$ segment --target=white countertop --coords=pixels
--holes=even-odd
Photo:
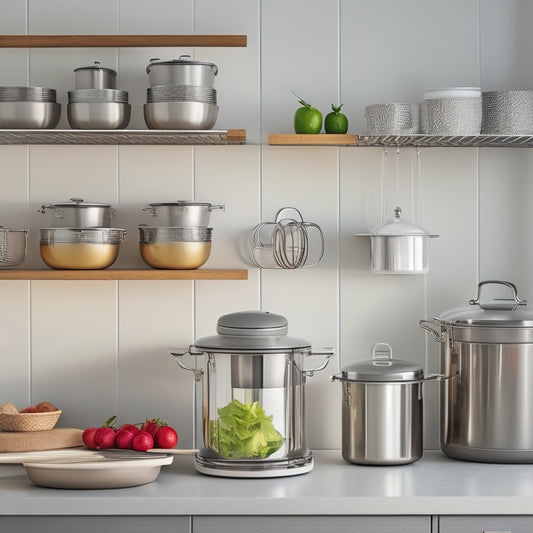
[[[124,489],[96,490],[68,490],[37,487],[31,483],[21,465],[0,464],[0,515],[307,515],[533,515],[533,465],[486,464],[459,461],[448,458],[439,451],[425,451],[422,459],[412,465],[381,467],[351,465],[342,460],[340,451],[315,451],[315,467],[311,472],[297,476],[265,479],[240,479],[209,476],[196,472],[191,456],[176,456],[172,465],[162,467],[161,474],[155,482],[142,486]]]

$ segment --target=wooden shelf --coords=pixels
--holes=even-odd
[[[0,270],[0,280],[244,280],[248,279],[248,270],[208,269],[184,270],[130,269],[74,270],[54,270],[50,269],[24,270],[11,269],[13,270]]]
[[[283,145],[287,146],[294,145],[311,145],[316,146],[320,145],[331,146],[344,146],[355,145],[357,142],[357,135],[347,134],[269,134],[268,139],[268,145]]]
[[[0,47],[9,48],[52,48],[75,47],[247,47],[247,35],[199,35],[193,34],[191,35],[6,35],[0,36]]]
[[[246,130],[242,129],[222,130],[74,130],[70,129],[64,130],[0,130],[0,144],[12,145],[17,144],[65,144],[78,145],[82,144],[105,145],[213,145],[245,144],[246,140]]]

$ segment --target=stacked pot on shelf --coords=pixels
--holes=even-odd
[[[212,235],[212,229],[209,225],[210,213],[215,209],[224,209],[223,205],[189,201],[177,201],[165,203],[152,203],[145,209],[154,219],[155,224],[149,225],[143,224],[139,225],[140,239],[140,254],[145,263],[154,268],[165,269],[195,269],[203,265],[208,259],[211,251]]]
[[[114,210],[109,204],[101,203],[88,203],[79,198],[71,198],[70,202],[43,204],[39,212],[44,213],[49,212],[51,227],[40,229],[40,253],[43,260],[48,266],[57,269],[90,270],[103,269],[112,265],[118,256],[120,242],[124,242],[126,230],[110,227],[114,214]]]
[[[182,55],[177,59],[169,61],[162,61],[154,58],[146,68],[149,78],[151,87],[147,89],[147,102],[144,106],[144,118],[149,129],[193,130],[204,130],[214,128],[218,115],[217,96],[216,91],[213,87],[215,78],[218,72],[217,66],[212,63],[192,60],[189,55]]]

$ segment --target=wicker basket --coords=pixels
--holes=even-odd
[[[61,409],[56,411],[33,413],[18,413],[16,414],[0,413],[0,430],[7,431],[21,432],[26,431],[41,431],[53,429],[62,413]]]

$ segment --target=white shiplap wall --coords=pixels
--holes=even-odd
[[[139,0],[0,0],[0,32],[4,34],[197,33],[247,34],[247,48],[149,49],[0,49],[0,84],[56,87],[64,113],[58,128],[66,128],[67,91],[74,87],[74,68],[97,61],[119,72],[119,88],[128,90],[133,109],[130,128],[145,128],[142,112],[148,81],[145,68],[151,57],[170,59],[184,53],[218,64],[219,128],[246,128],[248,145],[227,147],[111,146],[0,146],[0,223],[7,227],[28,227],[32,233],[26,268],[39,268],[38,229],[47,225],[46,217],[36,212],[39,205],[78,196],[90,201],[111,202],[118,210],[116,225],[129,231],[116,267],[143,267],[137,248],[137,225],[146,219],[141,209],[150,202],[192,199],[226,204],[226,212],[213,212],[214,244],[208,268],[249,268],[248,281],[164,282],[0,282],[0,400],[23,405],[45,399],[64,407],[63,424],[81,427],[96,424],[116,412],[124,422],[160,415],[179,428],[182,446],[192,445],[193,375],[178,369],[167,353],[169,348],[189,345],[196,337],[213,334],[217,317],[232,311],[261,308],[288,316],[291,334],[309,339],[314,347],[335,346],[339,353],[325,372],[317,373],[307,385],[307,432],[312,448],[341,448],[341,387],[328,379],[340,366],[369,357],[374,342],[390,342],[396,356],[420,363],[431,373],[439,368],[439,348],[417,325],[418,320],[464,304],[474,295],[478,278],[502,277],[517,283],[522,296],[532,298],[529,203],[533,161],[528,149],[401,149],[399,177],[395,178],[396,150],[387,151],[385,184],[381,189],[383,149],[267,147],[267,134],[290,132],[297,103],[289,90],[294,90],[326,114],[332,104],[343,102],[353,133],[364,133],[364,105],[386,101],[419,101],[425,88],[474,85],[487,89],[533,87],[529,29],[533,14],[527,0],[450,0],[441,3],[422,0],[156,0],[149,3]],[[318,268],[295,271],[260,270],[250,265],[246,245],[250,230],[261,221],[272,221],[279,207],[298,206],[306,219],[320,224],[326,237],[326,254]],[[432,241],[428,276],[375,276],[369,272],[368,241],[352,237],[380,223],[382,205],[387,219],[399,199],[405,217],[414,218],[441,238]],[[438,447],[438,397],[436,389],[425,387],[425,446]]]

